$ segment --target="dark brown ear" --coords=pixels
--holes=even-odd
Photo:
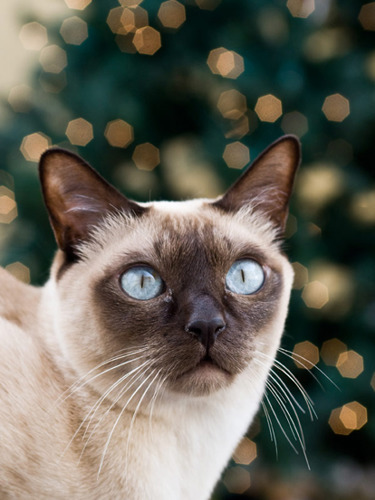
[[[248,168],[220,199],[212,204],[228,212],[235,212],[245,206],[252,205],[254,209],[265,214],[277,228],[281,237],[284,231],[288,213],[288,207],[293,185],[295,174],[300,162],[300,143],[296,136],[287,135],[282,137],[267,148]]]
[[[126,198],[107,182],[81,158],[73,153],[59,148],[53,148],[46,151],[40,159],[39,170],[44,199],[59,248],[64,251],[68,260],[73,261],[77,259],[76,250],[77,244],[86,240],[92,227],[97,225],[109,212],[122,211],[140,216],[146,209]]]

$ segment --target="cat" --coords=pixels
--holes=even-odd
[[[0,268],[0,499],[149,500],[208,500],[223,470],[258,409],[284,326],[293,278],[292,268],[281,248],[295,173],[300,162],[300,144],[294,136],[283,136],[262,153],[223,196],[216,199],[200,199],[178,202],[137,203],[123,196],[76,154],[55,147],[46,151],[40,159],[40,177],[43,196],[58,246],[48,281],[42,289],[23,284]]]

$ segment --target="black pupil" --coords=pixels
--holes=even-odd
[[[245,282],[245,273],[243,269],[241,269],[241,273],[242,281]]]

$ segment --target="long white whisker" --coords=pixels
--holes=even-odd
[[[270,416],[265,403],[264,401],[261,401],[261,403],[266,419],[270,435],[271,442],[274,442],[275,446],[275,449],[276,459],[278,459],[278,451],[277,440],[276,436],[271,417]]]

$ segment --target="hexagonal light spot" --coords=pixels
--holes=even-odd
[[[148,25],[148,12],[144,9],[140,7],[136,7],[131,9],[125,8],[121,16],[121,22],[125,34],[130,33],[135,33],[137,29],[145,27]]]
[[[233,459],[237,464],[242,465],[248,465],[257,458],[257,448],[256,443],[246,437],[244,437],[239,444],[236,449],[233,455]]]
[[[283,131],[287,134],[294,134],[301,137],[307,133],[308,129],[308,121],[306,117],[301,113],[297,111],[293,111],[284,115],[281,123],[281,127]]]
[[[160,162],[160,156],[159,149],[155,146],[150,143],[142,143],[144,144],[137,145],[133,153],[132,158],[137,167],[142,170],[153,170]]]
[[[140,54],[151,55],[155,54],[162,46],[161,41],[161,37],[159,32],[150,26],[146,26],[137,30],[134,36],[133,43],[135,47]]]
[[[350,113],[350,105],[349,100],[340,94],[336,93],[327,97],[326,98],[322,107],[322,110],[326,117],[328,121],[342,122]]]
[[[69,122],[65,133],[72,145],[86,146],[94,137],[93,132],[93,127],[91,123],[86,120],[82,118],[78,118]]]
[[[66,5],[70,8],[72,9],[79,10],[83,10],[93,1],[91,0],[65,0]]]
[[[310,370],[319,362],[319,349],[315,345],[308,341],[302,341],[304,342],[297,343],[294,347],[292,355],[294,363],[299,368]]]
[[[218,74],[224,77],[234,79],[238,78],[244,71],[244,61],[242,56],[237,53],[233,51],[228,50],[223,47],[211,50],[207,59],[207,63],[210,69],[214,74]]]
[[[282,115],[282,101],[271,94],[268,94],[258,98],[255,108],[255,111],[261,121],[273,123]]]
[[[60,29],[60,33],[66,43],[74,45],[81,45],[88,37],[88,27],[86,22],[77,16],[73,16],[64,20],[62,24]]]
[[[315,8],[315,0],[287,0],[287,7],[293,17],[303,18],[307,18],[309,16],[314,12]]]
[[[32,88],[25,84],[21,84],[12,88],[9,93],[8,97],[8,101],[11,106],[15,112],[21,112],[26,113],[30,111],[32,107]]]
[[[175,0],[168,0],[161,3],[158,13],[158,17],[161,23],[165,28],[178,29],[186,20],[186,11],[184,6],[179,2]]]
[[[28,135],[23,138],[20,148],[20,150],[26,160],[33,162],[38,162],[42,153],[51,146],[51,139],[47,136],[41,132],[37,132]]]
[[[5,269],[9,272],[16,278],[21,281],[28,284],[30,283],[30,272],[29,268],[20,262],[15,262],[6,266]]]
[[[39,60],[43,68],[46,72],[57,74],[61,72],[68,64],[66,52],[57,45],[50,45],[50,46],[43,48],[40,54]]]
[[[367,409],[362,405],[356,401],[353,401],[333,410],[331,413],[329,420],[329,425],[336,434],[348,435],[355,430],[361,429],[368,421]]]
[[[17,205],[14,199],[14,192],[10,190],[4,186],[0,186],[0,223],[9,224],[17,217],[18,213],[17,209]]]
[[[221,93],[217,105],[218,109],[224,118],[233,119],[239,119],[246,113],[247,109],[247,101],[245,95],[234,89],[230,89],[232,90],[225,91]]]
[[[301,289],[307,284],[308,280],[308,269],[300,263],[298,262],[293,262],[292,265],[294,272],[294,277],[293,288],[296,289]]]
[[[326,365],[331,366],[336,366],[340,355],[341,354],[347,351],[347,345],[338,339],[334,338],[323,342],[320,353],[322,358]]]
[[[368,30],[375,31],[375,2],[364,4],[361,8],[358,18],[362,26],[365,30]]]
[[[329,300],[329,295],[327,286],[320,282],[316,280],[309,283],[305,286],[302,293],[302,297],[307,307],[315,309],[321,309]]]
[[[236,142],[231,143],[226,146],[223,154],[223,158],[226,163],[228,167],[238,169],[242,168],[249,163],[250,159],[250,153],[249,148],[237,140]]]
[[[357,378],[364,370],[363,357],[354,350],[348,350],[350,351],[345,351],[339,354],[337,361],[336,366],[342,376],[346,378]]]
[[[121,7],[115,7],[110,10],[107,17],[106,21],[109,27],[113,33],[118,34],[125,34],[127,33],[122,23],[122,15],[124,11],[125,10]]]
[[[130,124],[125,121],[120,119],[116,119],[108,123],[105,130],[104,134],[109,144],[115,147],[126,148],[134,139],[134,135],[133,128]]]
[[[40,51],[48,42],[47,30],[44,26],[37,22],[31,22],[26,24],[21,28],[19,36],[22,44],[26,50]]]
[[[225,473],[222,480],[227,489],[229,493],[232,493],[240,495],[244,493],[249,488],[251,483],[250,476],[249,472],[242,467],[237,466],[229,468]]]

